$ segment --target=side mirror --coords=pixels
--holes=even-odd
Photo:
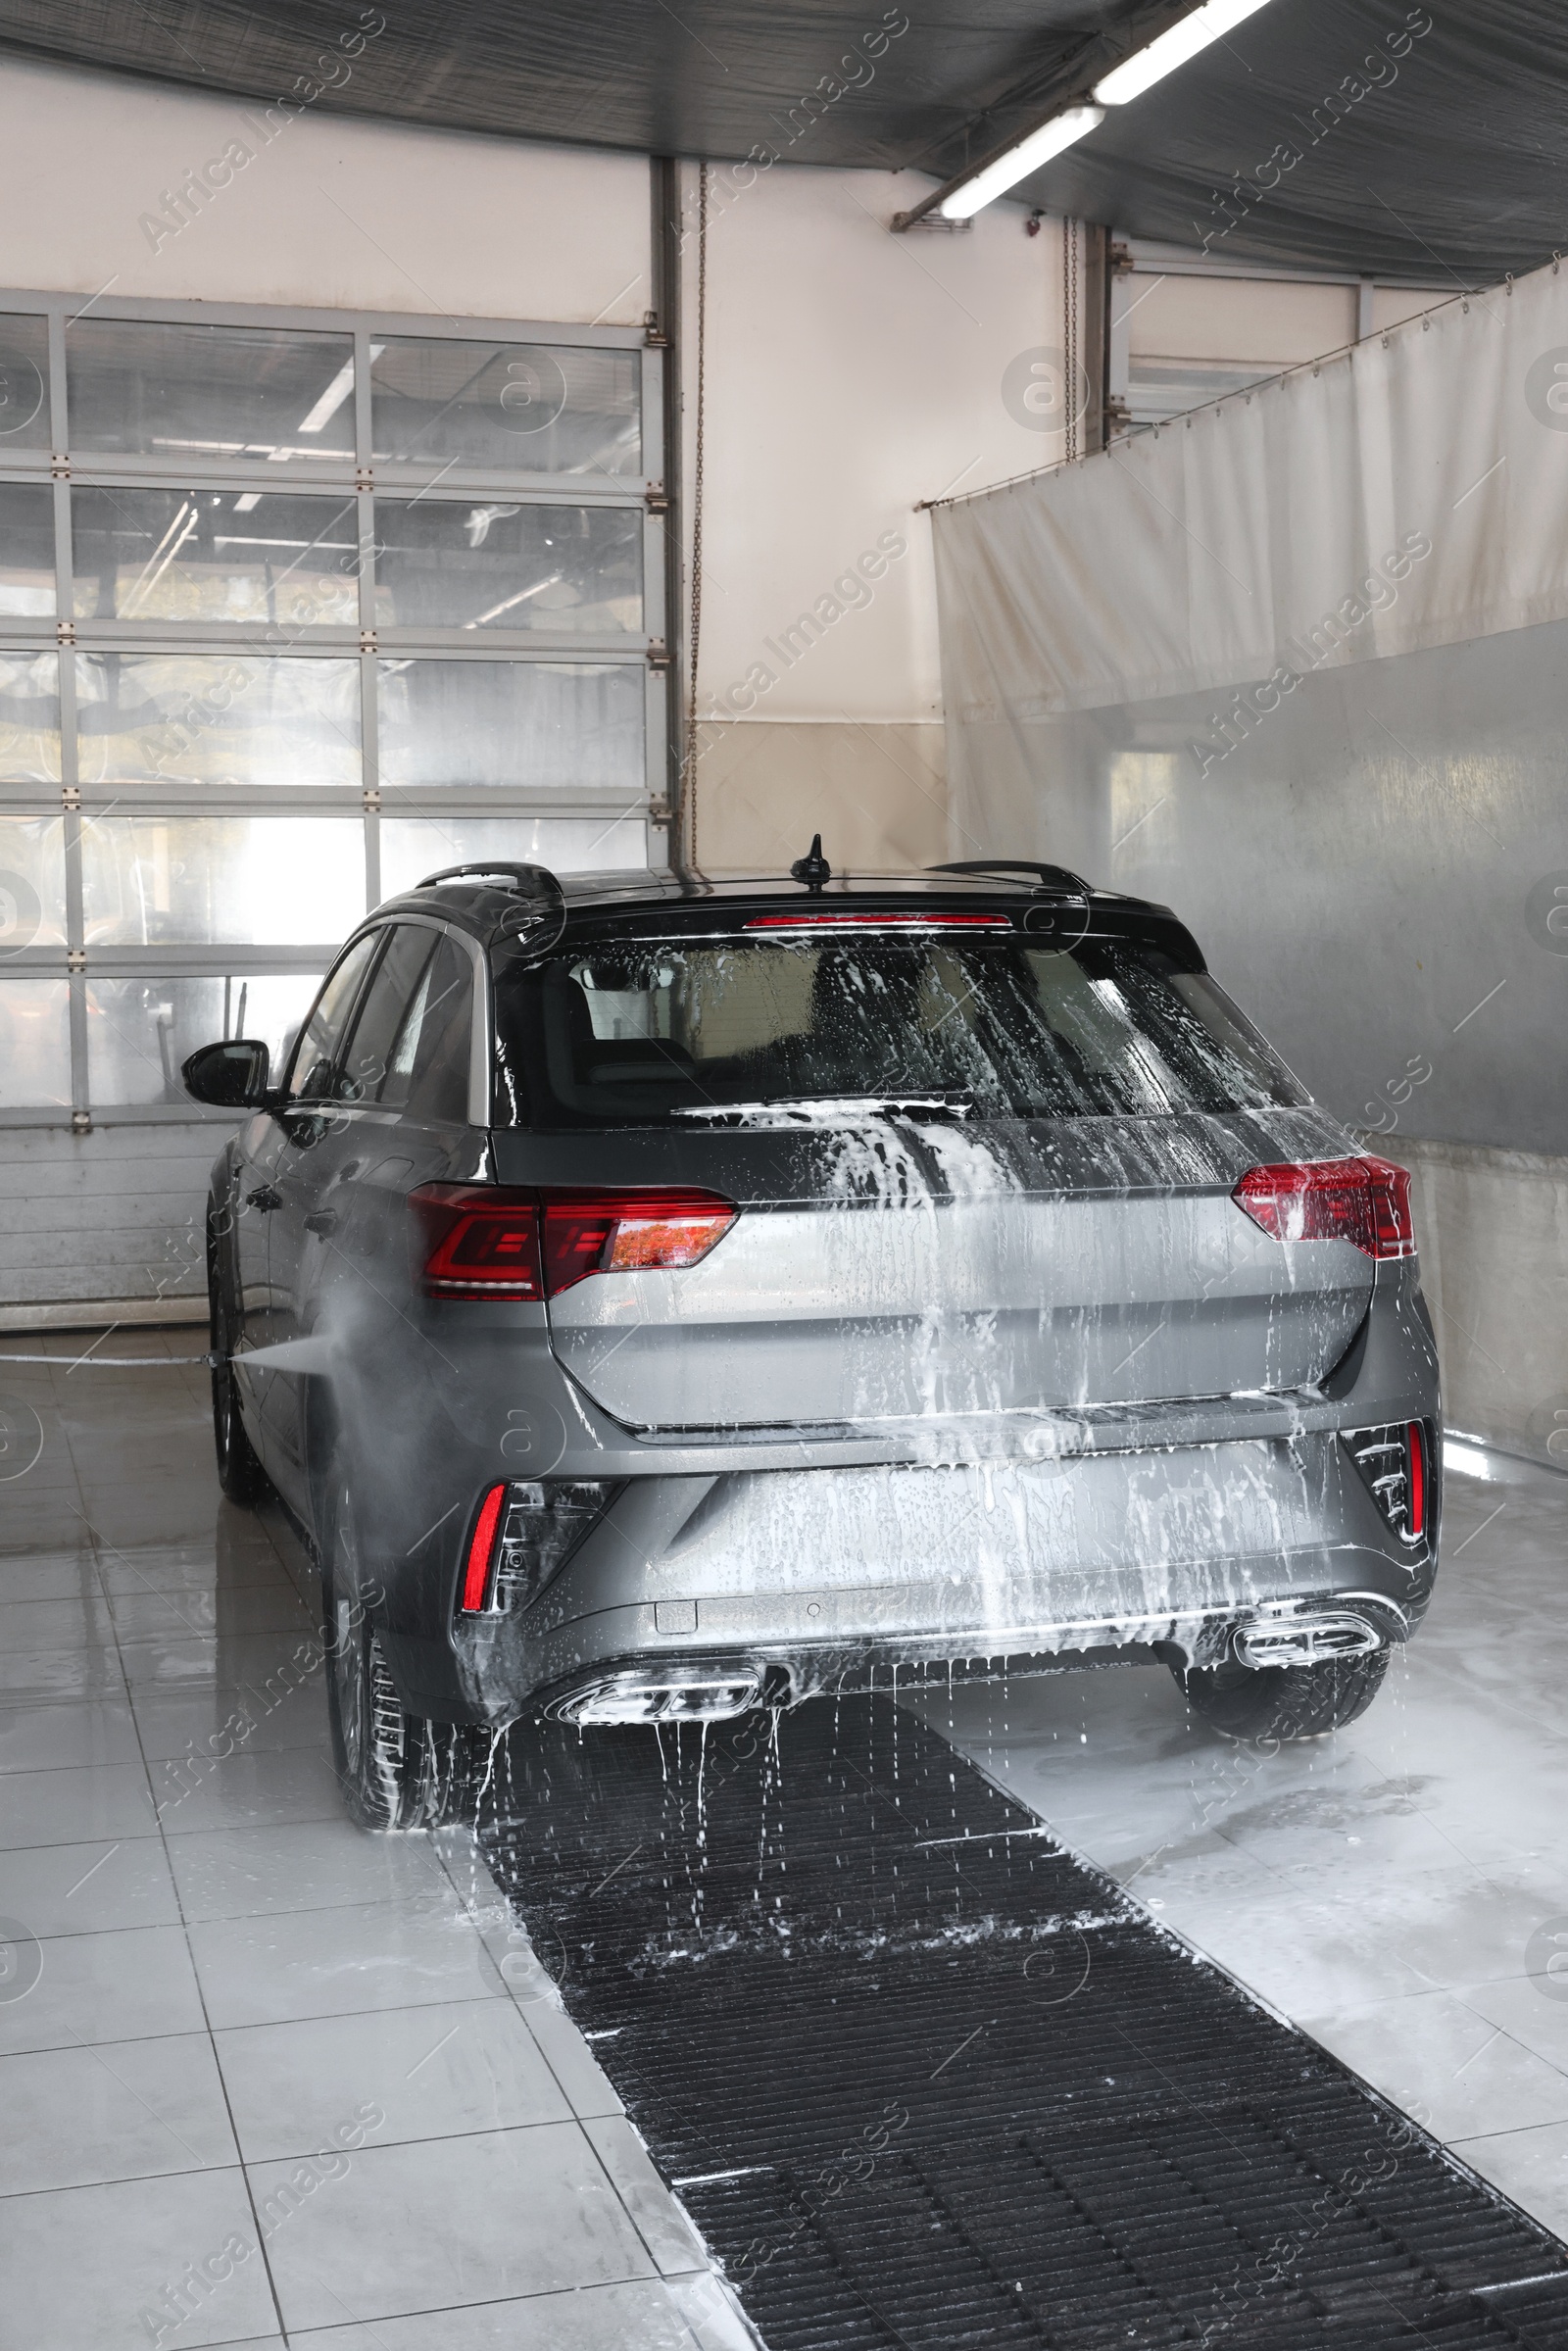
[[[193,1053],[182,1063],[181,1078],[185,1089],[196,1101],[220,1108],[237,1110],[260,1108],[267,1100],[270,1053],[266,1043],[255,1040],[234,1040],[206,1046]]]

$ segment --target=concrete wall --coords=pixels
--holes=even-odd
[[[909,176],[782,167],[738,189],[717,173],[710,206],[704,554],[696,790],[699,857],[711,869],[774,866],[784,848],[796,856],[818,827],[833,862],[900,868],[943,854],[941,693],[929,530],[919,500],[1032,469],[1061,454],[1060,420],[1035,413],[1019,396],[1031,354],[1060,353],[1060,234],[1026,235],[1024,208],[998,204],[963,234],[890,234],[891,215],[913,200]],[[696,235],[686,243],[687,485],[695,474]],[[695,168],[687,168],[688,220],[697,220]]]
[[[697,774],[697,851],[706,871],[781,870],[801,855],[818,830],[834,866],[862,872],[915,870],[948,857],[948,824],[940,723],[846,719],[738,721],[702,727]]]
[[[236,139],[256,149],[260,108],[124,77],[78,73],[6,58],[0,65],[0,202],[7,226],[0,280],[12,286],[158,299],[220,301],[636,324],[648,308],[649,199],[647,168],[640,160],[305,114],[293,119],[179,234],[159,241],[142,223],[186,171]]]
[[[1446,1417],[1451,1429],[1479,1436],[1504,1448],[1568,1469],[1568,1159],[1396,1138],[1374,1140],[1376,1147],[1413,1171],[1412,1199],[1425,1292],[1432,1306],[1442,1361]]]

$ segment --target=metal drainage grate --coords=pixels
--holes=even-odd
[[[1073,1860],[940,1739],[883,1697],[862,1697],[698,1733],[548,1730],[510,1752],[485,1853],[541,1949],[564,1955],[564,2000],[772,2351],[1103,2350],[1200,2344],[1211,2351],[1462,2351],[1506,2345],[1568,2351],[1568,2255],[1556,2240],[1466,2175],[1313,2043],[1271,2020]]]

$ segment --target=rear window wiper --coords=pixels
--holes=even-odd
[[[767,1098],[750,1102],[684,1105],[671,1110],[673,1117],[762,1124],[825,1124],[850,1118],[909,1117],[967,1117],[975,1107],[972,1097],[958,1093],[893,1093],[879,1094]]]

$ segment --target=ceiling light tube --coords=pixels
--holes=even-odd
[[[1266,0],[1204,0],[1204,4],[1117,66],[1096,85],[1093,95],[1098,107],[1119,106],[1137,98],[1266,4]]]
[[[965,220],[1095,127],[1103,120],[1103,110],[1097,104],[1070,108],[1033,131],[947,197],[938,208],[943,218]]]
[[[313,434],[320,433],[354,390],[354,363],[352,356],[340,368],[308,413],[295,428],[299,433]],[[369,358],[372,364],[385,350],[385,344],[372,342],[369,347]]]
[[[299,433],[318,434],[351,394],[354,382],[354,362],[351,356],[342,366],[296,428]]]

